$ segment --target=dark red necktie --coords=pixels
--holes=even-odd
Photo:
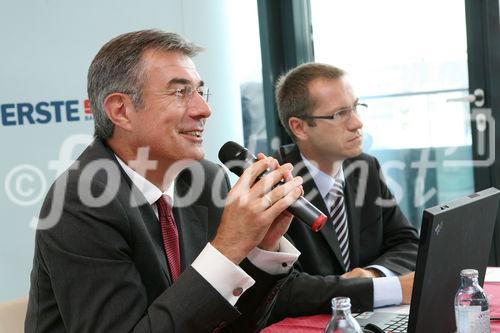
[[[162,195],[156,203],[158,208],[159,218],[161,229],[164,248],[166,254],[167,260],[173,282],[177,279],[181,272],[180,265],[179,234],[172,214],[172,206],[170,197],[166,195]]]

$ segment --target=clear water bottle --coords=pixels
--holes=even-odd
[[[361,333],[363,332],[360,326],[351,314],[351,307],[350,298],[346,297],[337,297],[332,299],[331,303],[332,305],[332,317],[327,326],[324,333]]]
[[[458,333],[490,333],[490,318],[488,300],[478,282],[478,271],[474,269],[465,269],[460,272],[461,278],[460,287],[455,297],[455,314],[457,330]]]

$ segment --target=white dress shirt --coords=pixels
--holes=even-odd
[[[381,307],[389,305],[400,304],[402,301],[402,290],[397,275],[392,271],[380,265],[371,265],[364,268],[372,268],[381,272],[385,277],[375,278],[373,280],[374,292],[374,307]],[[328,194],[334,183],[334,179],[339,179],[345,182],[345,178],[342,167],[339,170],[334,178],[318,169],[315,165],[301,154],[304,163],[312,177],[325,203],[326,207],[331,207],[333,200]]]
[[[208,242],[205,247],[192,264],[190,265],[219,292],[230,304],[234,305],[242,294],[256,282],[242,269],[227,258]],[[282,237],[279,243],[279,252],[273,252],[262,250],[256,247],[249,253],[247,257],[253,265],[270,274],[280,274],[287,273],[296,261],[300,253],[289,241]],[[158,210],[155,202],[163,195],[169,195],[174,201],[174,188],[173,183],[164,193],[157,187],[127,165],[117,156],[115,155],[120,165],[151,206],[158,218]]]

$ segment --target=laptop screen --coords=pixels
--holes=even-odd
[[[500,191],[494,188],[490,188],[451,202],[426,209],[423,216],[418,255],[411,302],[408,332],[455,332],[454,297],[460,282],[460,271],[469,267],[479,271],[480,282],[482,286],[487,265],[500,196]]]

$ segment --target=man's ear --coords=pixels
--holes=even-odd
[[[105,98],[103,105],[104,109],[108,117],[115,126],[123,129],[126,131],[132,131],[132,126],[131,121],[129,116],[131,112],[136,112],[134,105],[131,99],[128,95],[121,93],[112,93]]]
[[[308,136],[306,129],[307,125],[306,121],[302,119],[295,117],[290,117],[288,120],[288,124],[290,129],[294,135],[298,140],[307,140]]]

